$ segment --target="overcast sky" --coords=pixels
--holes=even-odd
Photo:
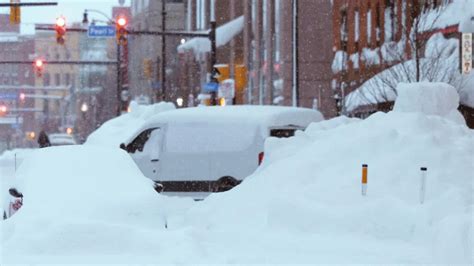
[[[23,7],[21,11],[22,31],[23,34],[34,34],[34,23],[55,23],[56,18],[61,15],[65,16],[68,24],[74,22],[78,22],[82,21],[84,9],[96,9],[106,13],[110,18],[111,14],[111,8],[114,6],[119,6],[119,0],[42,0],[21,0],[21,2],[58,2],[58,6],[30,7]],[[89,13],[89,20],[96,19],[104,20],[104,17],[95,13]],[[9,8],[0,8],[0,13],[9,13]],[[10,0],[0,0],[0,3],[10,2]],[[130,0],[126,0],[124,5],[129,5]]]

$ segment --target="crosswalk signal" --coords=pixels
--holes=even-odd
[[[126,29],[127,23],[128,23],[126,18],[124,17],[118,17],[116,21],[116,33],[117,43],[120,45],[126,45],[127,43],[127,33]]]
[[[62,16],[61,16],[56,19],[55,29],[56,31],[56,37],[57,43],[63,45],[65,42],[66,24],[66,21],[64,17]]]
[[[21,11],[20,6],[17,6],[13,5],[11,6],[10,7],[10,23],[13,24],[19,24],[21,21]],[[19,3],[19,0],[12,0],[9,2],[13,4],[15,3]]]

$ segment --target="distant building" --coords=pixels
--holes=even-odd
[[[7,107],[7,113],[0,117],[0,151],[6,148],[21,147],[26,146],[25,132],[33,130],[34,118],[34,100],[28,97],[35,83],[34,75],[32,65],[26,64],[2,64],[0,67],[0,105]],[[20,35],[19,25],[10,25],[8,14],[0,14],[0,57],[2,61],[29,61],[34,53],[34,48],[35,40],[30,36],[24,36]],[[19,98],[22,94],[25,98]]]
[[[63,46],[56,42],[55,32],[51,31],[43,31],[37,30],[35,36],[35,54],[32,59],[41,58],[45,63],[41,75],[35,73],[35,83],[36,89],[34,93],[35,101],[35,108],[42,111],[36,113],[36,131],[43,129],[49,132],[65,131],[67,127],[73,127],[75,122],[76,115],[74,110],[76,105],[75,98],[75,92],[80,83],[80,67],[77,65],[62,65],[48,64],[48,61],[80,61],[80,47],[79,42],[81,33],[77,32],[68,32]],[[81,25],[77,24],[72,27],[78,27]]]
[[[154,102],[163,96],[160,94],[162,87],[160,83],[161,78],[162,42],[160,36],[133,35],[128,37],[129,51],[129,86],[132,98],[149,98],[149,100]],[[150,31],[162,31],[162,0],[157,0],[149,1],[131,0],[131,22],[130,26],[133,30]],[[177,70],[179,61],[176,48],[179,44],[182,38],[168,36],[166,39],[166,93],[171,101],[175,101],[178,94],[181,75]],[[185,30],[185,1],[166,0],[166,30]]]

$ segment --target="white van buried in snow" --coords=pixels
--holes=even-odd
[[[162,185],[163,193],[170,195],[187,195],[197,198],[202,198],[213,192],[226,191],[237,185],[246,177],[253,173],[263,160],[264,141],[268,137],[288,137],[293,136],[295,131],[305,129],[310,123],[323,120],[323,116],[317,111],[309,109],[273,106],[227,106],[225,107],[201,107],[180,109],[166,112],[153,117],[129,140],[121,145],[132,157],[145,176]]]

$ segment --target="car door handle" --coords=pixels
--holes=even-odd
[[[158,162],[160,160],[158,159],[152,159],[151,162]]]

